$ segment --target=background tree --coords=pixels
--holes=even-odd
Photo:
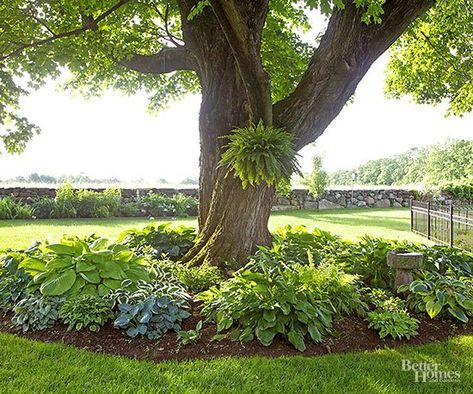
[[[200,182],[199,240],[186,259],[198,263],[205,259],[214,264],[220,264],[226,259],[243,260],[257,245],[271,242],[267,225],[275,187],[264,182],[243,189],[241,179],[231,175],[231,169],[218,164],[228,142],[224,137],[235,129],[257,124],[282,129],[291,136],[297,150],[316,140],[339,113],[375,60],[394,43],[413,21],[434,5],[434,0],[93,0],[12,0],[0,2],[0,109],[1,135],[8,151],[20,151],[38,129],[18,113],[19,98],[28,91],[39,87],[49,78],[58,77],[66,66],[72,76],[66,86],[90,94],[97,94],[108,88],[117,88],[132,93],[142,89],[150,93],[152,108],[158,108],[190,91],[202,93],[199,128],[201,149]],[[456,19],[436,18],[446,9],[461,17],[464,1],[440,1],[435,9],[409,31],[410,36],[418,34],[424,23],[439,31],[454,29],[454,36],[471,33],[470,26]],[[418,90],[410,85],[400,87],[409,73],[407,59],[415,41],[407,37],[398,49],[397,62],[392,64],[392,90],[401,94]],[[308,13],[316,7],[329,17],[325,32],[312,46],[305,43],[300,34],[310,27]],[[457,41],[452,37],[438,50],[448,52]],[[470,80],[463,78],[449,90],[468,85]],[[469,106],[458,106],[458,111],[467,110]]]
[[[473,179],[473,141],[461,140],[452,140],[444,143],[428,146],[424,148],[413,148],[406,153],[376,160],[371,160],[353,170],[358,174],[358,184],[373,185],[399,185],[420,184],[428,186],[439,185],[446,182]],[[330,175],[330,181],[332,185],[351,185],[351,171],[341,170]]]
[[[330,182],[329,176],[327,172],[323,168],[323,161],[321,155],[314,155],[312,163],[312,171],[304,176],[302,183],[307,187],[309,191],[314,197],[318,197],[323,194]]]

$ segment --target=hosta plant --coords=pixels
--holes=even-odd
[[[154,280],[150,283],[139,282],[136,291],[129,287],[130,282],[125,281],[121,288],[111,293],[109,297],[113,300],[114,304],[118,305],[119,314],[114,323],[115,328],[126,329],[127,334],[131,337],[135,337],[139,335],[146,336],[150,339],[156,339],[160,337],[169,330],[180,331],[182,320],[190,316],[189,310],[190,308],[189,302],[190,298],[181,282],[176,279],[171,273],[158,270],[156,270]]]
[[[294,263],[305,264],[314,263],[319,264],[326,256],[330,256],[340,251],[345,245],[343,241],[337,236],[325,231],[318,229],[310,231],[304,226],[286,226],[273,233],[273,242],[271,248],[261,247],[258,253],[267,255],[274,259],[287,263]]]
[[[109,245],[107,240],[102,238],[94,239],[80,239],[76,237],[63,238],[59,244],[47,244],[40,247],[40,254],[25,258],[18,266],[34,277],[28,287],[31,292],[37,291],[46,296],[58,296],[62,295],[73,296],[84,294],[104,296],[112,290],[119,288],[123,280],[129,279],[133,282],[150,279],[145,259],[137,256],[124,245]]]
[[[473,281],[470,279],[458,279],[443,275],[432,273],[427,273],[424,279],[415,280],[408,286],[404,286],[399,289],[401,291],[409,291],[408,302],[409,307],[420,312],[425,312],[431,317],[450,315],[464,323],[468,323],[469,317],[473,316]]]
[[[19,263],[24,259],[24,254],[20,252],[9,252],[0,257],[0,312],[6,312],[11,310],[15,304],[25,297],[27,293],[26,290],[27,286],[31,280],[31,276],[27,274],[24,270],[18,268]]]
[[[67,299],[59,310],[59,319],[68,326],[69,331],[71,329],[80,330],[83,328],[87,328],[91,331],[98,332],[103,325],[114,317],[112,310],[112,302],[107,298],[99,297],[95,295],[83,294],[83,295]]]
[[[58,310],[65,300],[65,297],[47,297],[37,293],[28,296],[17,303],[13,309],[14,315],[12,319],[12,324],[22,329],[23,332],[41,330],[51,327],[58,322]]]
[[[175,261],[179,260],[194,244],[196,236],[195,229],[183,226],[178,226],[174,227],[169,223],[165,223],[158,225],[150,225],[141,230],[131,230],[124,232],[119,236],[118,243],[125,245],[140,255],[147,254],[156,259],[168,258]]]
[[[376,310],[368,313],[369,328],[373,328],[379,332],[379,336],[383,338],[390,336],[394,339],[401,339],[405,338],[409,339],[414,336],[418,335],[419,321],[411,316],[405,311],[396,311],[396,312]]]
[[[217,324],[217,331],[221,334],[233,328],[232,336],[242,341],[250,341],[256,337],[263,345],[269,346],[278,334],[285,338],[298,350],[305,351],[305,340],[320,341],[331,331],[333,314],[339,313],[334,306],[340,303],[331,298],[337,294],[330,294],[329,286],[325,287],[321,278],[325,277],[312,265],[305,266],[297,265],[284,265],[283,263],[254,259],[245,267],[235,273],[234,277],[222,283],[220,288],[212,288],[197,296],[203,303],[202,313],[214,319]],[[351,309],[350,305],[343,306]]]
[[[195,343],[200,339],[201,335],[201,330],[203,325],[203,321],[199,321],[194,329],[186,331],[182,331],[178,332],[178,341],[180,345],[184,346]]]

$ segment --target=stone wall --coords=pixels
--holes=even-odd
[[[299,189],[295,189],[288,197],[278,197],[274,207],[275,210],[288,209],[294,207],[301,209],[325,209],[348,208],[378,208],[401,207],[408,207],[410,199],[416,198],[411,191],[399,189],[379,190],[328,190],[323,195],[318,198],[314,198],[307,190]]]
[[[273,210],[294,209],[323,209],[346,208],[361,208],[365,207],[374,208],[405,207],[409,206],[409,200],[414,197],[412,192],[400,189],[392,190],[346,190],[328,190],[318,199],[312,197],[308,191],[304,189],[295,189],[288,197],[277,197]],[[54,197],[56,192],[56,188],[16,188],[0,188],[0,197],[9,196],[13,196],[24,201],[38,197]],[[164,189],[122,189],[122,195],[125,201],[132,201],[151,192],[164,194],[169,196],[180,193],[197,198],[198,192],[197,188],[177,189]],[[98,188],[94,188],[95,191],[103,191],[104,189]]]

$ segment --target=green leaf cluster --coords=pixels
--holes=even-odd
[[[289,180],[294,172],[300,173],[296,155],[295,147],[292,136],[284,131],[273,127],[265,127],[261,121],[256,125],[251,125],[247,127],[235,129],[232,134],[228,135],[229,142],[226,146],[221,158],[220,165],[228,168],[229,173],[233,172],[235,176],[240,179],[244,189],[249,185],[253,186],[265,182],[268,186],[276,185],[283,180]]]
[[[0,220],[30,219],[32,218],[34,212],[33,208],[21,202],[17,201],[12,197],[11,196],[0,198]]]
[[[0,311],[6,312],[11,311],[16,303],[26,297],[27,293],[26,289],[32,277],[23,270],[18,268],[19,263],[23,258],[23,254],[16,252],[9,252],[0,256]]]
[[[397,98],[408,94],[416,103],[439,104],[445,101],[449,103],[448,114],[461,115],[471,111],[473,107],[473,59],[472,42],[473,20],[473,0],[441,0],[422,18],[416,21],[412,27],[398,40],[391,52],[391,57],[387,73],[387,82],[386,89],[389,96]]]
[[[390,336],[394,339],[401,339],[405,338],[409,339],[419,334],[418,333],[419,321],[411,316],[405,311],[398,312],[382,311],[376,310],[368,313],[369,328],[373,328],[379,332],[379,336],[383,338]]]
[[[59,319],[68,326],[68,330],[79,330],[86,328],[93,332],[98,332],[103,325],[114,317],[112,310],[112,303],[109,299],[100,297],[96,295],[87,294],[83,294],[78,296],[67,299],[59,310]]]
[[[164,269],[172,272],[192,293],[198,293],[209,289],[214,286],[218,286],[225,278],[219,268],[205,263],[201,265],[191,267],[184,264],[180,264],[170,261],[160,261],[156,264]]]
[[[190,316],[189,311],[190,307],[189,303],[190,297],[186,292],[182,284],[168,272],[158,271],[154,281],[150,283],[139,283],[138,287],[135,291],[125,283],[121,288],[110,295],[110,297],[118,306],[119,314],[113,325],[121,329],[126,329],[127,335],[133,338],[139,335],[148,337],[150,339],[158,339],[171,329],[178,333],[181,328],[180,324],[182,320]]]
[[[424,279],[415,280],[411,285],[400,288],[399,291],[409,291],[408,302],[409,307],[420,312],[425,312],[432,318],[439,316],[449,315],[464,323],[469,322],[469,317],[473,316],[473,281],[470,279],[458,279],[447,276],[434,273],[427,273]]]
[[[330,278],[331,283],[327,283],[326,268],[317,268],[313,266],[287,265],[280,263],[268,264],[263,260],[254,259],[246,266],[235,273],[234,277],[222,283],[220,288],[212,288],[198,295],[203,304],[202,313],[214,319],[217,324],[217,332],[222,333],[232,329],[231,336],[243,342],[252,340],[256,337],[265,347],[271,345],[276,335],[281,335],[300,351],[304,351],[306,347],[305,342],[307,337],[316,342],[322,341],[323,337],[331,332],[333,315],[351,310],[357,298],[353,277],[348,277],[341,273]],[[351,294],[349,304],[345,305],[346,298],[339,298],[338,292],[333,292],[342,288]]]
[[[195,343],[200,339],[201,335],[201,330],[203,325],[203,321],[199,321],[196,326],[195,329],[186,331],[179,331],[178,334],[178,341],[181,346],[184,346]]]
[[[28,287],[31,292],[38,290],[45,296],[59,296],[64,295],[71,296],[87,294],[104,296],[112,290],[119,288],[123,280],[128,279],[134,282],[141,280],[150,280],[149,275],[145,261],[123,245],[108,245],[108,241],[102,238],[87,240],[82,240],[76,237],[63,238],[59,244],[47,244],[39,248],[39,252],[34,256],[27,256],[18,265],[33,277]]]
[[[13,325],[22,329],[22,332],[42,330],[52,327],[58,320],[58,310],[65,300],[65,297],[49,297],[36,293],[28,296],[22,299],[14,306],[13,311],[14,315],[12,319]]]
[[[171,223],[164,223],[159,225],[150,225],[141,230],[129,230],[122,233],[119,237],[117,242],[128,247],[136,253],[140,255],[148,255],[157,260],[168,258],[175,261],[179,260],[182,256],[186,254],[194,244],[197,235],[194,228],[182,226],[172,226]]]

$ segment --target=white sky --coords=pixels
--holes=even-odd
[[[25,153],[19,156],[0,155],[0,179],[36,172],[51,175],[84,173],[95,178],[115,177],[124,181],[142,178],[150,183],[162,177],[176,183],[187,177],[196,178],[198,174],[199,145],[198,140],[198,116],[200,97],[190,96],[155,117],[146,113],[146,96],[125,97],[116,92],[110,92],[103,97],[87,100],[58,91],[52,83],[21,101],[23,113],[42,128],[42,133],[29,144]],[[403,152],[410,148],[443,141],[447,138],[473,139],[473,115],[462,118],[444,118],[445,108],[415,105],[406,99],[401,101],[387,100],[383,93],[384,69],[388,56],[383,56],[372,68],[359,86],[354,104],[347,106],[317,142],[317,147],[307,147],[301,151],[302,157],[301,162],[304,172],[309,170],[312,156],[315,150],[323,153],[326,170],[350,168],[372,159]]]

